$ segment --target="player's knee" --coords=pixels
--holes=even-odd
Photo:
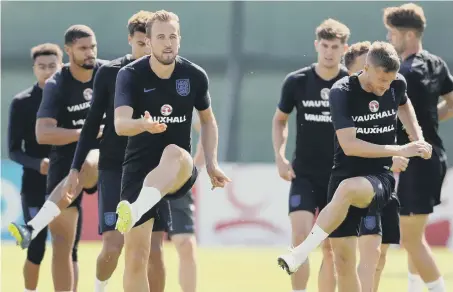
[[[102,252],[105,257],[109,259],[113,258],[115,259],[119,258],[120,254],[121,254],[124,243],[124,239],[122,235],[120,234],[109,232],[107,232],[103,234],[103,248]]]
[[[142,271],[147,267],[150,255],[149,246],[141,245],[134,245],[133,247],[129,246],[129,247],[126,246],[127,249],[126,254],[126,262],[127,270],[132,273],[138,273]]]
[[[293,230],[292,237],[292,242],[294,246],[296,246],[300,244],[305,240],[308,235],[309,231],[297,230]]]
[[[324,261],[329,263],[333,263],[333,259],[334,257],[332,248],[328,239],[324,241],[322,245],[323,259]]]
[[[150,253],[148,264],[148,269],[154,271],[163,269],[164,265],[163,254],[161,249],[157,250],[151,250]]]
[[[185,259],[190,259],[195,257],[195,251],[196,247],[195,238],[192,236],[184,236],[173,242],[174,243],[180,257],[180,258]]]
[[[335,193],[335,197],[351,204],[359,204],[363,201],[368,203],[372,197],[368,198],[364,196],[363,187],[360,180],[353,178],[349,178],[351,179],[346,179],[342,181],[338,187],[337,191]]]
[[[192,164],[192,158],[190,154],[184,149],[174,144],[167,145],[164,149],[162,156],[163,159],[167,159],[176,160],[180,162],[182,164]]]
[[[340,277],[342,276],[346,276],[350,275],[351,271],[354,271],[356,268],[355,254],[344,249],[340,250],[339,249],[335,250],[334,258],[337,275]]]

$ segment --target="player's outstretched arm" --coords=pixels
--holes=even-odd
[[[411,141],[417,141],[424,140],[423,134],[418,122],[415,111],[410,100],[406,96],[401,103],[398,109],[398,116],[406,131]]]
[[[66,145],[78,141],[81,130],[79,129],[67,129],[58,127],[57,118],[63,105],[61,102],[62,100],[61,80],[58,73],[47,81],[43,90],[43,97],[37,114],[36,131],[37,142],[40,144],[57,145]]]
[[[90,108],[81,131],[80,137],[77,146],[71,168],[75,170],[80,171],[84,162],[89,152],[93,147],[92,146],[96,143],[96,139],[102,134],[101,130],[104,128],[101,126],[102,120],[108,106],[109,97],[108,92],[108,85],[107,81],[108,75],[107,69],[104,66],[100,68],[95,76],[93,87],[93,93]]]

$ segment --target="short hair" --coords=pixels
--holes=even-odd
[[[316,29],[316,36],[317,40],[325,39],[326,40],[330,40],[339,39],[343,44],[347,42],[350,36],[350,29],[344,24],[336,20],[329,18],[321,23]]]
[[[166,11],[167,10],[161,10],[154,12],[150,19],[149,18],[146,24],[146,34],[149,38],[151,35],[152,26],[156,21],[162,22],[166,22],[175,21],[179,24],[179,18],[175,13]]]
[[[66,31],[64,36],[65,40],[65,45],[70,45],[72,44],[80,38],[91,37],[96,36],[91,28],[85,25],[71,25]]]
[[[133,36],[135,32],[147,33],[146,32],[146,25],[148,20],[152,17],[153,13],[149,11],[147,11],[141,10],[129,18],[127,25],[129,35]]]
[[[42,56],[46,56],[55,55],[61,63],[63,57],[63,53],[61,49],[57,44],[49,43],[43,43],[45,44],[40,44],[32,48],[31,49],[31,53],[30,55],[32,60],[35,61],[38,57]]]
[[[386,42],[381,42],[375,41],[371,46],[367,55],[367,62],[377,67],[381,67],[385,72],[395,72],[399,70],[400,66],[400,60],[398,55],[394,47],[390,44]]]
[[[349,46],[348,51],[345,53],[344,58],[344,62],[347,69],[351,69],[350,68],[357,58],[363,55],[368,53],[371,46],[371,43],[368,41],[362,41],[364,42],[359,42]]]
[[[389,7],[384,10],[384,24],[387,26],[398,29],[414,30],[418,36],[422,35],[425,29],[426,25],[426,18],[423,9],[419,6],[413,3],[409,3],[396,7]]]

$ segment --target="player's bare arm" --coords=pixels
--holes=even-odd
[[[59,77],[54,76],[46,82],[43,92],[43,98],[40,107],[38,111],[35,131],[36,131],[37,142],[40,144],[55,145],[66,145],[78,141],[81,131],[80,129],[67,129],[58,127],[57,119],[59,112],[61,97],[60,90]]]
[[[199,116],[200,120],[201,130],[201,139],[203,150],[204,148],[205,159],[207,167],[211,167],[217,165],[218,132],[218,128],[216,120],[211,107],[208,107],[206,110],[198,111]]]
[[[200,120],[201,128],[201,137],[202,145],[204,152],[207,171],[210,177],[213,188],[218,187],[224,187],[226,183],[231,181],[220,169],[218,165],[217,157],[218,143],[218,128],[216,120],[211,107],[204,110],[198,111]]]
[[[140,134],[144,132],[148,132],[152,134],[156,134],[161,133],[165,131],[167,126],[164,124],[153,121],[152,117],[150,116],[149,112],[145,112],[141,118],[137,119],[132,118],[133,109],[128,106],[122,106],[115,109],[115,127],[116,133],[120,136],[134,136]]]
[[[290,162],[286,158],[286,148],[288,136],[288,124],[289,114],[285,113],[277,108],[273,118],[272,127],[272,136],[275,159],[279,172],[280,176],[284,179],[289,181],[296,177],[292,168]]]
[[[411,102],[409,98],[405,104],[399,106],[398,111],[398,116],[406,131],[411,141],[415,141],[424,140],[422,130],[418,122],[415,111]]]
[[[441,96],[442,100],[438,105],[437,107],[438,111],[438,116],[440,121],[445,121],[452,118],[453,116],[453,91]]]
[[[116,133],[120,136],[134,136],[143,133],[145,130],[142,124],[142,119],[132,119],[133,111],[132,107],[128,106],[122,106],[115,109],[114,120],[115,129]]]
[[[356,129],[351,127],[352,128],[345,128],[337,130],[336,133],[340,145],[347,156],[355,156],[369,158],[376,158],[396,156],[400,156],[400,146],[394,145],[379,145],[367,142],[357,138],[356,135]]]
[[[57,145],[66,145],[78,141],[82,129],[68,129],[62,128],[57,126],[57,121],[52,118],[38,118],[36,124],[36,135],[38,144]]]

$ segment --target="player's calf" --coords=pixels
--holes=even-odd
[[[380,281],[380,279],[386,263],[387,252],[390,245],[388,244],[381,244],[381,251],[380,255],[376,269],[374,280],[374,292],[378,292]]]
[[[163,196],[171,196],[177,191],[189,180],[193,173],[193,163],[191,155],[187,151],[176,145],[170,143],[164,150],[159,165],[148,174],[145,179],[142,188],[136,201],[132,204],[127,201],[121,201],[117,207],[118,218],[116,226],[118,230],[122,233],[128,232],[141,217],[161,200]]]
[[[322,249],[323,257],[319,273],[318,282],[318,292],[335,292],[336,286],[336,275],[334,263],[334,257],[332,248],[329,239],[325,239],[321,245]]]
[[[360,260],[358,268],[358,273],[361,285],[363,291],[373,291],[374,287],[376,270],[378,265],[381,254],[381,235],[364,235],[359,238],[359,242]]]
[[[124,242],[124,237],[119,232],[115,231],[105,231],[102,235],[102,249],[97,259],[96,277],[95,288],[95,292],[103,292],[106,286],[108,281],[115,270],[117,266],[118,260],[123,248]]]
[[[344,238],[332,238],[330,239],[334,255],[334,259],[338,280],[338,292],[361,292],[360,284],[357,272],[356,265],[356,259],[357,237],[346,237]]]
[[[292,246],[297,246],[305,240],[309,233],[312,227],[314,218],[314,214],[312,212],[304,210],[292,210],[289,215],[291,224],[292,234]],[[291,282],[293,291],[305,290],[308,282],[310,270],[310,266],[307,260],[291,277]]]
[[[196,254],[196,240],[194,234],[174,234],[171,239],[173,243],[174,243],[178,253],[180,262],[179,263],[179,281],[181,288],[183,292],[196,292],[197,275]]]
[[[62,212],[62,214],[58,217],[48,226],[51,233],[53,253],[52,260],[52,273],[54,285],[56,291],[73,291],[74,283],[74,277],[72,255],[76,232],[78,212],[77,208],[68,208]]]
[[[164,292],[165,288],[165,268],[162,249],[163,245],[164,231],[152,232],[150,255],[148,263],[148,280],[149,284],[150,292]]]
[[[425,227],[428,219],[428,215],[416,215],[414,216],[401,216],[401,243],[407,251],[410,257],[421,277],[428,287],[432,286],[439,290],[429,290],[432,291],[445,291],[445,288],[442,277],[433,257],[431,250],[426,241],[424,235]]]
[[[123,283],[124,292],[149,291],[148,287],[147,270],[150,251],[152,232],[152,227],[155,219],[151,219],[146,222],[141,224],[139,228],[135,228],[125,235],[125,265]]]

